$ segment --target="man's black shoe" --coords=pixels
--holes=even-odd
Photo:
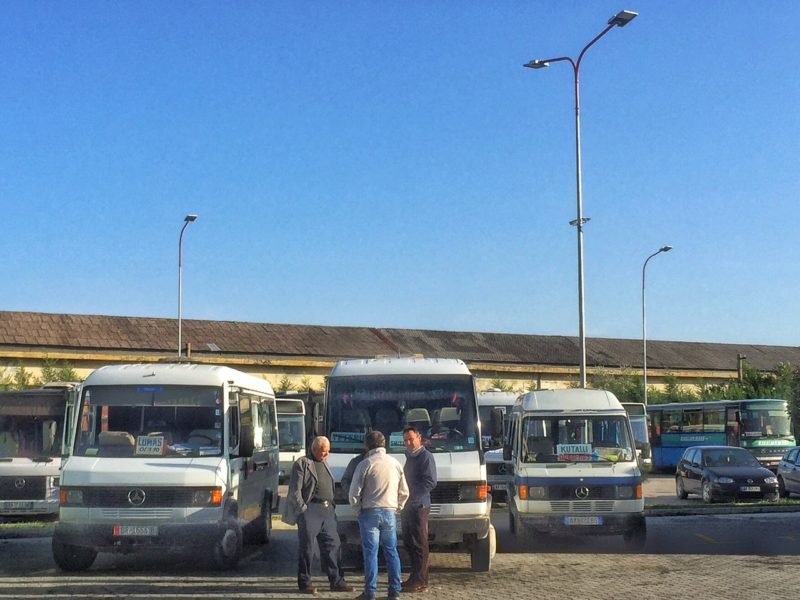
[[[312,595],[317,595],[318,591],[316,587],[314,586],[306,586],[308,587],[299,588],[300,593],[302,593]]]
[[[350,585],[345,582],[341,582],[337,584],[330,586],[330,590],[334,592],[353,592],[355,588],[351,585]]]
[[[375,600],[374,596],[370,596],[363,592],[353,600]]]

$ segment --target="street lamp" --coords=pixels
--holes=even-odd
[[[646,268],[649,260],[661,253],[672,251],[672,246],[665,245],[657,251],[649,256],[644,262],[642,270],[642,329],[643,351],[643,372],[644,394],[644,404],[647,405],[647,358],[646,325],[646,307],[645,280]]]
[[[178,249],[178,358],[182,358],[182,243],[184,232],[189,223],[195,221],[198,215],[190,214],[185,217],[183,226],[180,231]]]
[[[588,220],[583,217],[582,198],[581,153],[580,130],[580,106],[579,83],[579,71],[582,60],[587,50],[614,27],[624,27],[639,14],[631,11],[623,10],[610,19],[606,28],[583,48],[576,61],[569,57],[559,57],[540,60],[533,60],[523,66],[528,68],[539,69],[544,68],[555,62],[569,62],[572,67],[574,76],[575,120],[576,162],[577,218],[570,223],[576,225],[578,250],[578,284],[579,318],[580,361],[580,388],[586,388],[586,347],[585,324],[584,289],[583,245],[583,226]]]

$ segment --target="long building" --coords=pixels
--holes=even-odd
[[[481,390],[500,380],[518,390],[569,386],[579,379],[579,344],[578,337],[360,327],[301,325],[183,319],[182,334],[185,352],[193,362],[228,365],[263,377],[279,388],[289,383],[295,388],[323,389],[325,377],[337,359],[416,354],[432,357],[461,358],[477,376]],[[157,362],[177,359],[178,319],[0,311],[0,378],[11,376],[20,365],[37,377],[45,359],[70,364],[82,378],[101,365],[128,362]],[[742,358],[755,369],[770,370],[782,362],[800,365],[800,347],[647,340],[648,385],[658,385],[665,376],[673,376],[685,384],[720,383],[737,377]],[[642,372],[642,340],[630,339],[587,338],[587,368],[589,375],[600,370],[608,372]]]

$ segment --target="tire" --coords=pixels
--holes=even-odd
[[[633,552],[640,552],[645,547],[647,536],[646,525],[646,521],[642,520],[641,524],[634,528],[623,533],[623,539],[626,550]]]
[[[678,499],[684,500],[688,498],[688,493],[685,489],[684,483],[681,477],[677,476],[676,479],[676,495]]]
[[[704,480],[701,485],[702,485],[702,498],[705,504],[709,504],[713,503],[714,499],[711,490],[711,484],[707,481]]]
[[[58,535],[54,535],[52,539],[52,551],[54,559],[57,565],[61,570],[69,572],[85,571],[90,568],[96,559],[97,553],[93,548],[70,545],[63,543]]]
[[[213,550],[213,563],[216,568],[222,570],[229,570],[235,568],[242,554],[243,544],[243,534],[241,526],[235,516],[229,515],[224,522],[224,530],[214,545]]]
[[[790,494],[785,487],[785,483],[782,477],[778,477],[778,493],[780,498],[789,498]]]
[[[481,539],[477,539],[470,549],[471,572],[487,572],[490,570],[494,548],[495,533],[494,529],[491,525],[489,532],[486,538]]]
[[[510,507],[508,512],[509,528],[510,532],[512,535],[516,535],[517,531],[517,523],[512,511],[511,512]]]
[[[272,505],[269,497],[266,497],[262,504],[261,515],[254,521],[248,525],[246,536],[248,543],[264,545],[270,542],[272,531]]]

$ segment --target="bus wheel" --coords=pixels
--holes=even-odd
[[[248,526],[247,538],[249,543],[258,544],[269,544],[272,531],[272,505],[269,497],[265,497],[262,504],[261,515]]]
[[[57,565],[61,570],[71,572],[88,570],[96,559],[97,552],[92,548],[64,544],[58,535],[54,535],[52,539],[52,551],[54,559]]]
[[[644,548],[646,541],[646,521],[642,520],[641,524],[640,524],[634,528],[624,532],[623,539],[625,546],[628,551],[639,552]]]
[[[237,564],[242,554],[243,542],[243,536],[242,529],[236,517],[230,514],[224,521],[224,529],[222,534],[214,545],[213,552],[213,557],[214,565],[219,569],[226,570],[233,569]]]
[[[470,550],[471,568],[471,572],[489,572],[491,565],[492,557],[494,553],[495,537],[495,531],[493,526],[490,526],[489,533],[485,538],[475,540]]]
[[[509,524],[509,528],[510,532],[512,535],[516,535],[517,531],[517,526],[516,521],[514,517],[513,513],[509,508],[508,514]]]

